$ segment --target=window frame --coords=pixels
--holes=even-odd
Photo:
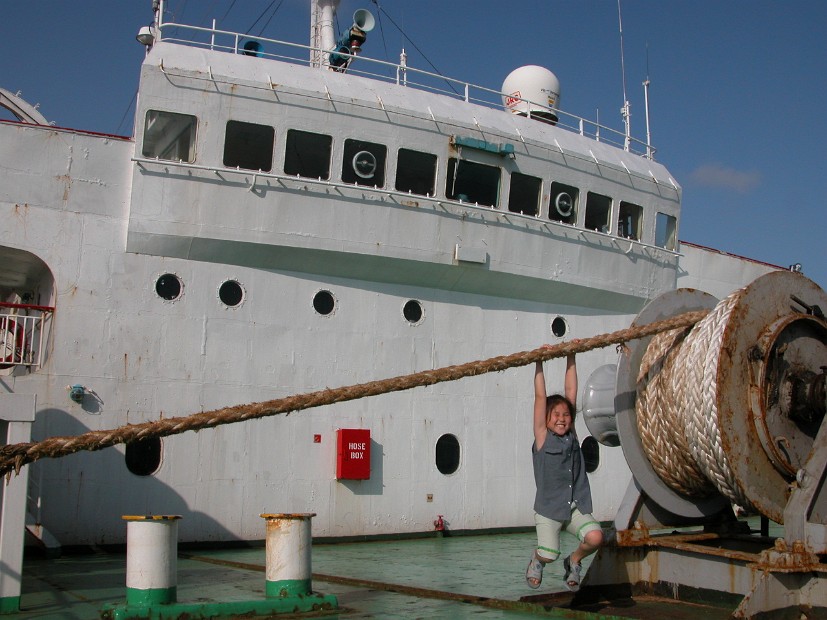
[[[196,115],[149,108],[144,116],[144,121],[141,150],[142,156],[146,158],[177,162],[192,163],[196,161],[198,130],[198,119]],[[189,123],[180,125],[180,130],[174,132],[174,136],[159,145],[160,138],[165,137],[166,131],[171,125],[175,127],[175,117],[181,120],[190,119]],[[187,158],[175,157],[169,152],[174,146],[176,154],[180,152],[184,146],[187,152]],[[164,116],[168,121],[156,130],[156,126]],[[189,135],[186,141],[181,139],[189,128]],[[157,115],[154,119],[150,119],[151,114]],[[149,145],[153,147],[152,151],[148,152]]]

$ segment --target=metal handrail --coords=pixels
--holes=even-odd
[[[358,56],[359,65],[366,64],[370,69],[348,68],[349,73],[451,97],[497,109],[502,109],[502,98],[507,95],[499,91],[413,67],[407,64],[394,63],[364,56]],[[310,65],[310,52],[327,53],[330,51],[307,45],[213,28],[198,27],[174,22],[165,22],[157,26],[162,33],[173,29],[205,35],[208,40],[203,41],[175,36],[159,37],[160,40],[236,54],[245,54],[241,41],[256,41],[274,47],[286,48],[282,53],[260,50],[256,52],[258,56],[295,64]],[[622,132],[588,119],[510,94],[511,99],[523,102],[552,113],[565,120],[556,125],[566,130],[617,146],[648,159],[653,159],[656,149],[642,140],[630,137],[629,142],[638,148],[626,147],[626,135]],[[420,81],[411,80],[411,73],[420,77]],[[306,57],[296,55],[298,49],[305,53]],[[441,82],[447,83],[448,88],[437,86]],[[384,68],[390,75],[380,73]],[[605,140],[605,133],[612,138]]]
[[[44,347],[49,326],[48,322],[54,314],[54,307],[4,302],[0,302],[0,369],[8,369],[18,365],[26,366],[32,368],[38,368],[43,364]]]

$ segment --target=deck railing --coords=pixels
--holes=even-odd
[[[173,22],[165,22],[159,25],[162,36],[160,40],[242,55],[254,53],[244,49],[244,45],[251,41],[259,43],[261,47],[254,52],[255,56],[308,66],[312,65],[311,56],[326,55],[329,51],[301,44],[217,29],[192,26]],[[416,68],[406,64],[398,64],[362,56],[353,58],[346,72],[417,89],[432,92],[497,109],[503,109],[503,93],[498,91]],[[588,119],[517,97],[513,93],[508,95],[511,99],[526,102],[558,117],[558,127],[614,145],[652,160],[656,149],[646,142],[627,136],[622,132]]]
[[[43,361],[45,343],[54,311],[53,307],[0,302],[0,371],[19,365],[35,368],[40,367]]]

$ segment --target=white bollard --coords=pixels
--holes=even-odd
[[[149,515],[147,516],[122,516],[127,522],[127,562],[126,571],[127,605],[148,605],[177,602],[177,521],[182,517],[173,515]]]
[[[311,519],[316,513],[280,513],[276,514],[260,514],[266,521],[266,584],[265,593],[267,598],[278,598],[309,595],[312,590],[311,552],[312,548],[311,527]]]

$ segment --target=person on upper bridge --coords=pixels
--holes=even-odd
[[[541,584],[544,565],[557,559],[560,555],[559,535],[563,528],[579,539],[579,545],[564,561],[564,580],[569,590],[578,591],[580,584],[582,559],[594,553],[603,542],[601,525],[592,516],[592,498],[584,460],[573,426],[575,417],[578,383],[575,355],[567,356],[563,395],[557,394],[547,395],[542,361],[536,363],[534,378],[534,399],[533,422],[534,441],[532,451],[535,481],[537,488],[534,507],[538,543],[526,570],[526,583],[534,590]]]

